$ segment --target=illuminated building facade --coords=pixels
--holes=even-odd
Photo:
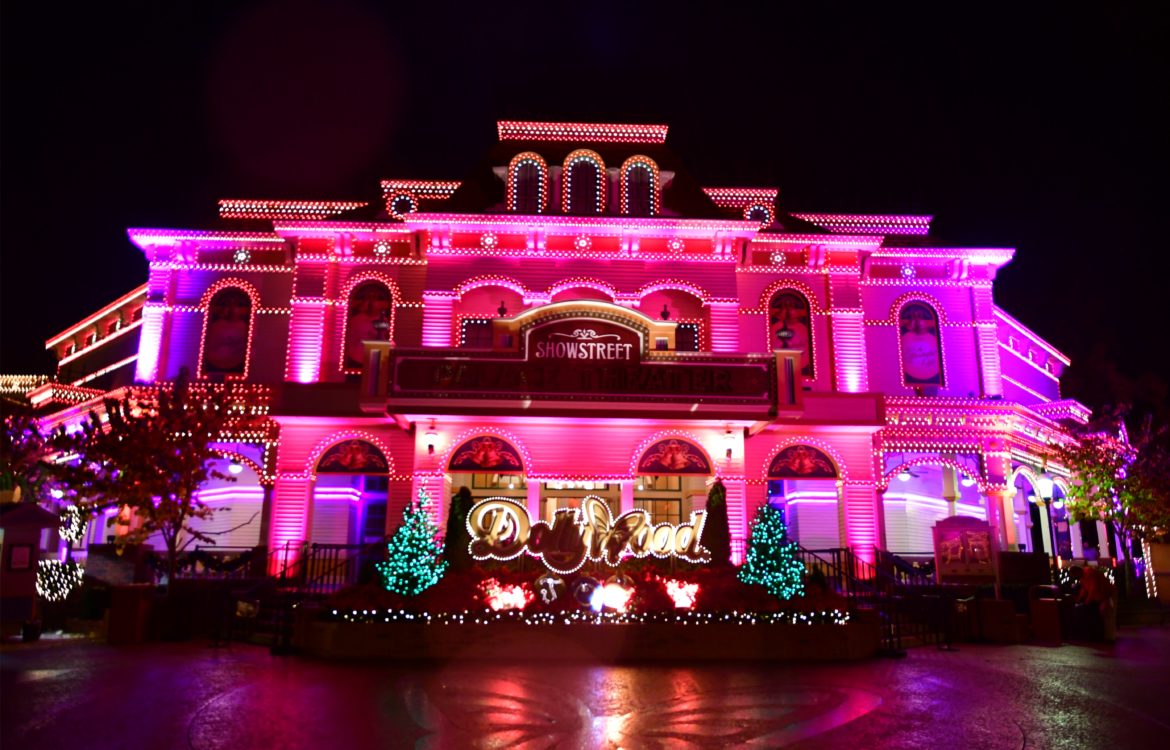
[[[184,370],[199,380],[244,383],[268,410],[269,428],[221,447],[240,481],[207,487],[204,497],[231,509],[212,520],[215,529],[235,528],[224,545],[352,543],[382,538],[420,488],[429,490],[441,520],[454,489],[467,485],[475,498],[504,497],[523,502],[534,520],[595,495],[619,513],[644,507],[656,522],[682,523],[704,506],[710,481],[720,477],[726,488],[735,557],[741,558],[749,520],[762,502],[783,507],[792,534],[808,549],[849,546],[867,560],[877,548],[904,554],[929,552],[938,519],[962,514],[988,520],[1001,547],[1078,557],[1109,554],[1104,527],[1069,524],[1061,502],[1068,480],[1044,455],[1070,422],[1085,422],[1089,410],[1059,396],[1059,378],[1069,359],[994,304],[992,284],[1013,249],[952,247],[931,236],[931,217],[785,212],[774,188],[703,188],[666,147],[667,126],[500,122],[498,144],[462,181],[384,180],[379,199],[368,201],[223,200],[219,206],[222,230],[129,229],[151,269],[144,285],[47,342],[60,358],[58,381],[32,391],[56,422],[67,421],[112,388],[172,381]]]

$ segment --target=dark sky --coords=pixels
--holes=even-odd
[[[785,210],[931,213],[939,237],[960,245],[1016,247],[1017,257],[997,279],[996,301],[1079,363],[1065,389],[1089,402],[1104,399],[1104,382],[1137,382],[1137,400],[1163,400],[1170,371],[1166,278],[1162,269],[1170,132],[1169,34],[1153,3],[899,5],[883,3],[710,3],[706,10],[609,0],[556,4],[335,1],[327,4],[288,2],[4,3],[0,12],[0,182],[1,372],[49,371],[43,340],[145,280],[145,262],[124,235],[127,226],[185,227],[210,225],[218,197],[343,198],[376,196],[379,177],[459,179],[494,141],[496,119],[663,122],[672,126],[668,142],[703,184],[779,186]]]

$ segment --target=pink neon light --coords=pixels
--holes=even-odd
[[[447,198],[462,184],[458,181],[416,180],[381,180],[381,187],[384,194],[393,192],[402,191],[423,197],[432,198]]]
[[[227,219],[299,219],[320,220],[350,210],[368,205],[368,202],[348,201],[313,201],[279,200],[222,199],[218,202],[220,218]]]
[[[668,130],[668,125],[617,124],[563,123],[512,121],[497,121],[499,141],[522,141],[527,140],[560,142],[573,141],[604,143],[630,143],[661,144],[665,142]]]
[[[927,235],[933,217],[928,215],[864,215],[842,214],[800,213],[793,216],[817,225],[833,233],[873,233],[922,236]]]
[[[743,209],[754,203],[762,202],[769,206],[774,203],[778,195],[778,188],[741,188],[729,187],[727,188],[703,188],[704,193],[720,208],[735,209]]]

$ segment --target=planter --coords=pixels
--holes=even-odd
[[[293,644],[304,653],[322,658],[408,660],[513,660],[617,662],[646,661],[732,661],[849,660],[869,658],[875,654],[881,637],[877,623],[853,622],[845,624],[687,624],[642,623],[628,624],[593,624],[583,623],[536,625],[508,622],[481,624],[428,624],[419,622],[357,623],[316,620],[313,612],[304,612],[298,621]]]

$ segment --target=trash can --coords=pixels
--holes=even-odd
[[[1060,644],[1063,639],[1061,624],[1060,596],[1058,587],[1049,585],[1035,585],[1029,588],[1029,610],[1032,635],[1038,640],[1047,643]]]
[[[110,590],[110,603],[107,642],[113,645],[125,645],[146,642],[149,631],[149,621],[155,589],[154,584],[127,584],[112,586]]]

